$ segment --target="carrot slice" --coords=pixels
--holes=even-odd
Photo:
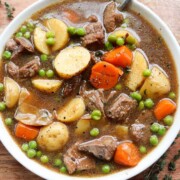
[[[17,123],[15,130],[15,133],[16,137],[22,138],[26,140],[32,140],[36,138],[39,132],[39,129],[35,127],[25,125],[21,123]]]
[[[117,147],[114,158],[114,161],[119,164],[132,167],[137,165],[139,163],[140,159],[140,154],[138,149],[133,143],[129,142],[125,142],[121,144]]]
[[[70,9],[67,9],[63,10],[63,15],[68,19],[70,19],[68,20],[74,23],[78,23],[80,21],[80,17],[79,14],[78,14],[74,11]]]
[[[154,110],[155,117],[160,121],[161,120],[168,115],[169,115],[175,112],[176,108],[176,105],[172,100],[168,99],[162,99],[156,106]]]
[[[96,88],[102,88],[106,90],[113,88],[117,83],[118,81],[119,76],[123,74],[123,71],[111,64],[106,62],[99,62],[93,66],[91,74],[90,79],[91,84]]]
[[[120,66],[124,68],[130,66],[132,62],[133,56],[132,52],[125,46],[121,46],[121,47],[115,49],[107,53],[103,56],[103,60],[112,64],[116,66]]]

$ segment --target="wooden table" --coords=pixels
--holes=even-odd
[[[151,8],[154,12],[158,14],[168,25],[174,34],[180,44],[180,19],[179,21],[180,13],[180,0],[175,0],[171,1],[167,0],[138,0],[140,1]],[[7,151],[0,142],[0,180],[22,180],[29,179],[38,180],[42,179],[40,178],[29,171],[27,170],[16,161]],[[180,148],[180,138],[178,138],[175,144],[167,151],[166,165],[159,175],[159,179],[163,179],[165,175],[166,174],[171,175],[173,180],[180,180],[180,160],[176,160],[176,171],[173,171],[169,172],[168,169],[168,164]],[[16,8],[16,10],[14,14],[15,16],[25,8],[37,0],[5,0]],[[1,6],[0,7],[0,34],[10,21],[6,18],[5,8]],[[137,179],[138,180],[143,180],[147,171],[145,171],[138,176],[134,178],[133,179],[133,180]],[[2,0],[2,4],[6,1]]]

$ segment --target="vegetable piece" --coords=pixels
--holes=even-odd
[[[57,167],[61,166],[63,162],[62,161],[61,159],[55,159],[53,164],[54,164],[55,167]]]
[[[116,36],[112,34],[113,35],[109,35],[108,37],[108,41],[111,43],[116,43],[117,39],[117,37]]]
[[[23,143],[21,147],[21,149],[25,152],[27,152],[29,148],[29,147],[28,143]]]
[[[170,92],[168,96],[170,99],[175,99],[176,98],[176,94],[174,92]]]
[[[124,72],[113,65],[107,62],[98,62],[93,66],[91,74],[90,79],[91,84],[96,88],[102,88],[106,90],[113,88],[117,83],[119,78],[123,73]]]
[[[40,58],[42,62],[46,62],[48,60],[48,56],[46,54],[42,54],[40,57]]]
[[[45,164],[49,162],[49,160],[48,156],[44,155],[43,154],[40,158],[40,161]]]
[[[12,53],[11,52],[6,50],[5,52],[4,50],[2,57],[7,60],[11,59]]]
[[[101,119],[102,114],[100,110],[93,110],[92,114],[91,112],[91,117],[92,119],[97,121]]]
[[[46,39],[46,43],[48,46],[52,46],[55,45],[56,41],[55,38],[49,37],[51,38]]]
[[[61,87],[62,83],[62,81],[60,80],[54,80],[38,79],[33,79],[32,82],[33,86],[39,90],[46,93],[54,93]]]
[[[13,122],[12,118],[7,118],[5,119],[5,123],[7,126],[11,126],[13,123]]]
[[[5,102],[7,107],[9,108],[13,108],[17,103],[19,99],[20,92],[20,88],[18,84],[12,79],[8,77],[5,77],[4,80],[5,96]]]
[[[50,69],[46,71],[46,75],[48,78],[52,78],[54,75],[54,71]]]
[[[161,126],[160,124],[159,129],[157,133],[160,137],[161,136],[165,135],[166,131],[166,129],[162,124]]]
[[[117,91],[120,91],[122,89],[122,85],[121,84],[117,84],[115,87],[116,92]]]
[[[154,103],[152,99],[149,98],[145,100],[144,103],[145,107],[149,109],[151,109],[154,105]]]
[[[87,31],[83,28],[77,28],[75,33],[79,36],[85,36],[86,32]]]
[[[31,33],[30,32],[26,32],[24,35],[25,38],[28,39],[31,37]]]
[[[138,87],[142,84],[145,79],[145,77],[143,75],[144,69],[145,71],[148,67],[148,64],[146,59],[142,52],[138,50],[137,49],[134,53],[134,56],[133,61],[131,67],[131,71],[128,73],[127,78],[125,81],[125,84],[130,90],[135,91],[136,91]]]
[[[72,36],[76,34],[76,28],[71,26],[72,27],[68,27],[67,32],[68,30],[68,33]]]
[[[173,121],[173,116],[169,115],[167,116],[163,119],[165,125],[170,126],[172,125]]]
[[[67,172],[67,168],[64,166],[63,165],[60,169],[61,174],[62,173],[66,173]]]
[[[140,101],[138,107],[139,110],[143,110],[145,106],[144,103],[144,101]]]
[[[141,154],[146,154],[147,152],[147,150],[145,146],[141,146],[140,145],[139,150]]]
[[[85,104],[82,98],[78,97],[76,98],[75,98],[71,100],[66,104],[58,110],[57,115],[57,119],[60,121],[68,123],[68,122],[72,122],[77,120],[84,114],[85,110]]]
[[[90,135],[94,137],[98,136],[99,134],[100,133],[98,128],[94,128],[90,131]]]
[[[116,134],[119,139],[123,139],[127,138],[128,134],[128,126],[122,125],[116,125],[115,130]]]
[[[36,156],[39,157],[43,156],[42,155],[42,152],[41,151],[37,151],[37,152]]]
[[[119,164],[132,167],[137,165],[139,163],[140,159],[140,154],[138,149],[133,143],[129,142],[123,142],[125,143],[121,143],[117,148],[114,156],[114,161]]]
[[[82,119],[78,121],[76,125],[75,133],[78,135],[84,135],[82,134],[86,132],[90,129],[91,123],[90,125],[90,120],[86,120]]]
[[[106,174],[110,173],[111,169],[109,165],[107,164],[105,165],[103,165],[102,168],[102,172]]]
[[[108,51],[112,50],[113,48],[112,42],[111,44],[108,40],[106,43],[105,41],[105,49]]]
[[[124,68],[130,66],[131,66],[132,61],[133,57],[133,55],[131,51],[125,46],[120,46],[122,47],[119,47],[111,51],[104,54],[103,59],[103,60],[112,64],[116,66],[120,66]]]
[[[46,38],[55,38],[55,33],[50,31],[46,33]]]
[[[20,29],[21,32],[24,33],[27,31],[27,26],[23,25]]]
[[[152,135],[150,138],[150,144],[153,146],[157,146],[159,142],[158,137],[156,135]]]
[[[15,128],[15,133],[16,137],[17,137],[27,140],[31,140],[35,139],[38,135],[39,131],[39,129],[34,127],[25,125],[21,123],[17,123],[16,127]]]
[[[6,109],[6,105],[5,102],[0,102],[0,111],[4,111]]]
[[[143,76],[145,77],[149,77],[151,74],[151,70],[147,69],[143,71]]]
[[[30,95],[29,91],[25,88],[21,88],[21,92],[20,92],[18,105],[20,105],[29,99],[30,99]]]
[[[4,89],[4,86],[1,82],[0,84],[0,91],[1,93]]]
[[[38,72],[39,76],[41,77],[45,77],[46,75],[46,73],[44,69],[40,69]]]
[[[54,62],[54,65],[57,72],[59,76],[63,78],[68,79],[76,75],[81,73],[88,65],[90,61],[91,57],[91,56],[88,50],[82,47],[78,46],[74,47],[67,48],[61,51],[56,58]]]
[[[55,36],[55,40],[56,40],[55,44],[52,46],[52,50],[53,52],[61,49],[65,47],[69,40],[69,35],[67,31],[67,27],[65,23],[64,22],[54,18],[50,19],[49,19],[45,21],[45,26],[52,32],[54,32]]]
[[[176,108],[176,104],[172,101],[169,99],[161,99],[163,100],[159,101],[154,110],[154,112],[156,119],[160,121],[161,120],[166,117],[166,116],[171,114],[175,112]]]
[[[39,136],[38,134],[37,140],[38,146],[44,150],[51,152],[56,151],[62,149],[67,142],[69,138],[69,133],[68,129],[66,125],[60,122],[53,122],[53,123],[40,129]]]
[[[36,150],[32,149],[28,149],[30,150],[27,150],[27,156],[30,158],[34,158],[36,155]]]
[[[37,149],[37,142],[33,140],[34,141],[30,141],[29,144],[29,148],[32,149]]]
[[[154,66],[151,71],[151,76],[148,77],[145,81],[143,85],[140,90],[140,92],[142,96],[146,96],[152,98],[160,97],[161,96],[168,93],[170,90],[171,89],[169,80],[165,73],[158,67],[156,66]]]
[[[117,38],[116,43],[118,46],[123,46],[125,42],[123,38]]]
[[[140,93],[138,92],[132,92],[130,95],[132,98],[138,101],[141,101],[142,97]]]
[[[160,124],[156,123],[153,123],[150,128],[152,132],[157,133],[159,130]]]

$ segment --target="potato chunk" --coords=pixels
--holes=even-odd
[[[131,66],[131,71],[129,73],[125,82],[125,84],[130,90],[135,91],[136,91],[138,87],[142,84],[145,79],[145,77],[143,75],[143,71],[147,69],[148,69],[148,64],[145,57],[142,53],[141,51],[137,50],[136,50],[134,54],[133,62]]]
[[[53,122],[53,123],[45,127],[41,128],[39,134],[37,138],[38,146],[44,150],[51,152],[56,151],[62,149],[67,142],[69,138],[69,133],[68,129],[66,125],[60,122]]]
[[[46,93],[54,93],[61,87],[62,83],[62,81],[58,80],[54,80],[38,79],[33,79],[32,82],[33,86],[39,90]]]
[[[146,96],[151,98],[155,98],[163,95],[169,92],[171,88],[169,80],[167,76],[159,67],[155,66],[152,69],[152,71],[151,76],[146,79],[143,85],[140,90],[141,95]]]
[[[89,51],[86,49],[82,47],[78,46],[74,47],[72,47],[62,50],[56,58],[54,62],[54,65],[57,72],[60,77],[67,79],[72,77],[76,75],[81,73],[88,65],[90,61],[91,57]]]
[[[5,95],[5,102],[7,107],[9,108],[13,108],[17,103],[19,99],[20,92],[20,88],[18,84],[12,79],[8,77],[5,77],[4,79]]]
[[[78,97],[76,98],[75,98],[71,100],[66,104],[62,107],[61,107],[57,113],[57,119],[63,122],[72,122],[77,120],[84,114],[85,110],[85,104],[82,98]]]
[[[91,126],[90,121],[91,120],[86,120],[82,119],[78,121],[76,127],[75,132],[77,135],[81,135],[85,132],[89,130]]]

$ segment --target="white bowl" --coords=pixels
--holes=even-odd
[[[138,174],[147,168],[160,158],[163,153],[167,150],[174,140],[179,131],[180,127],[179,123],[180,115],[180,108],[179,104],[180,102],[178,97],[178,105],[177,111],[175,115],[174,122],[171,128],[170,128],[165,136],[156,148],[151,152],[143,159],[141,161],[136,167],[132,168],[113,174],[108,175],[106,176],[92,178],[99,180],[122,180],[130,178]],[[46,179],[58,180],[59,179],[68,180],[72,179],[76,180],[83,179],[88,179],[86,178],[74,177],[61,174],[53,171],[44,167],[32,160],[27,157],[20,149],[14,141],[6,129],[1,117],[0,115],[0,137],[1,141],[14,158],[18,161],[25,167],[34,173]],[[180,49],[178,44],[175,38],[172,33],[164,22],[155,14],[148,8],[135,0],[133,0],[131,7],[135,12],[140,12],[142,16],[152,24],[160,33],[165,40],[172,54],[173,58],[175,62],[178,75],[178,83],[180,76]],[[39,0],[31,6],[26,9],[15,18],[4,31],[0,37],[0,54],[2,54],[3,49],[7,41],[26,19],[30,17],[31,15],[52,3],[58,2],[61,0]],[[180,95],[179,91],[179,87],[178,94]]]

